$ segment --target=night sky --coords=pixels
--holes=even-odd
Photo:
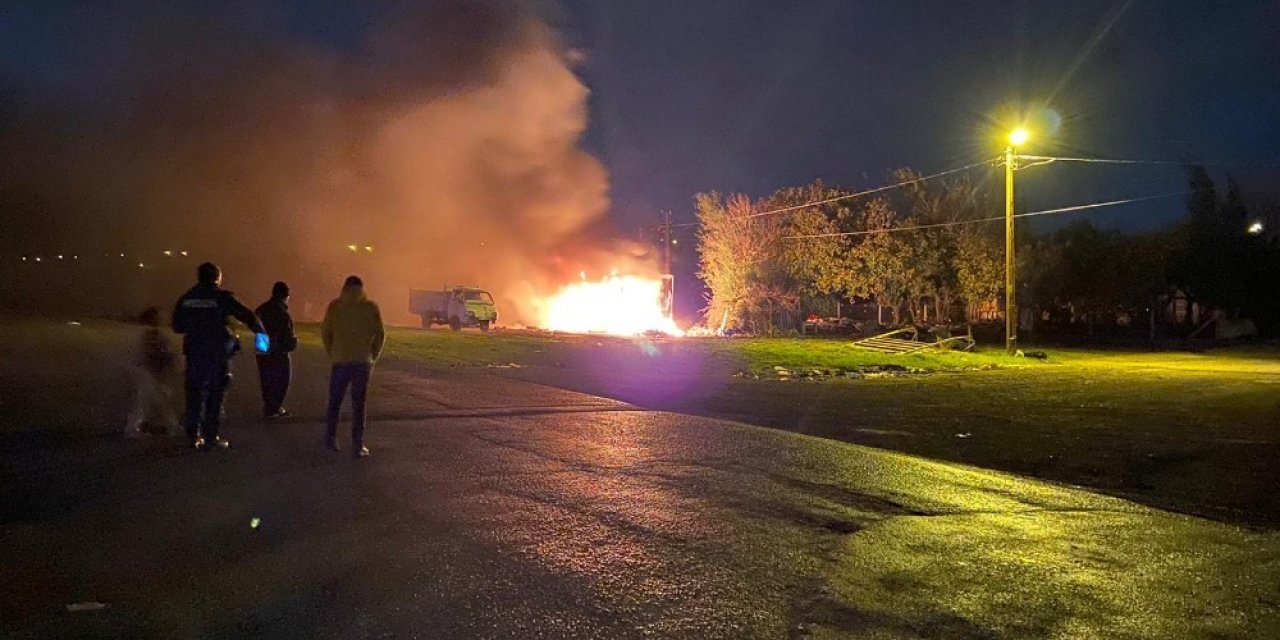
[[[855,188],[883,185],[892,169],[905,165],[928,174],[994,156],[1002,149],[1001,133],[1025,114],[1056,125],[1056,131],[1038,130],[1025,152],[1210,163],[1219,179],[1229,173],[1241,180],[1258,208],[1273,207],[1280,170],[1280,38],[1280,3],[1273,0],[1194,1],[1084,0],[893,2],[712,0],[688,1],[568,0],[539,9],[561,34],[577,73],[590,90],[588,125],[582,144],[609,171],[613,218],[624,234],[657,221],[660,210],[671,210],[677,223],[693,221],[692,196],[699,191],[743,192],[755,196],[820,178],[830,184]],[[114,24],[91,25],[99,35],[83,46],[84,12],[65,12],[66,2],[16,2],[0,10],[0,84],[8,112],[39,109],[43,100],[77,105],[79,117],[93,122],[130,108],[114,80],[135,65],[151,67],[164,61],[130,59],[130,44],[113,37]],[[237,3],[238,11],[254,16],[253,38],[329,50],[336,56],[357,54],[368,25],[403,8],[402,2]],[[1186,187],[1182,170],[1171,166],[1085,167],[1056,164],[1020,174],[1019,208],[1025,210],[1174,192]],[[1089,219],[1124,230],[1144,230],[1168,224],[1185,210],[1178,198],[1091,214]],[[678,261],[686,273],[692,271],[692,228],[684,228]],[[138,19],[164,19],[163,3],[140,2]],[[994,180],[994,169],[976,174]]]
[[[592,126],[586,143],[611,169],[617,212],[640,220],[665,207],[684,221],[692,215],[689,195],[700,190],[741,191],[754,195],[820,178],[845,187],[882,185],[891,167],[908,166],[930,173],[998,154],[1001,145],[993,128],[1004,114],[1039,104],[1057,111],[1063,123],[1054,137],[1028,145],[1026,152],[1280,166],[1280,38],[1280,3],[1272,1],[1189,2],[1043,1],[770,2],[766,1],[644,2],[585,0],[569,5],[568,33],[589,55],[581,71],[592,91]],[[1019,176],[1027,206],[1046,207],[1177,191],[1184,183],[1176,167],[1078,168],[1054,165]],[[1158,225],[1181,213],[1177,201],[1163,207],[1141,207],[1093,217],[1131,230]],[[1245,178],[1277,173],[1237,166],[1232,172]]]

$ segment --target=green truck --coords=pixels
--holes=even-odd
[[[429,328],[437,324],[447,324],[456,332],[464,327],[477,327],[486,332],[497,323],[498,314],[491,293],[477,287],[447,285],[441,290],[410,289],[409,311],[420,317],[422,328]]]

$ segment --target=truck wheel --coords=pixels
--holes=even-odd
[[[490,329],[490,320],[486,320],[479,323],[479,327],[482,332],[488,332]]]
[[[425,329],[430,329],[433,324],[429,316],[423,315],[425,316],[421,316],[421,327]]]
[[[461,321],[456,315],[450,318],[449,324],[450,328],[454,331],[460,331],[462,327]]]

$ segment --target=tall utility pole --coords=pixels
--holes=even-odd
[[[674,240],[672,233],[671,211],[662,211],[662,223],[659,226],[659,234],[662,245],[662,252],[661,297],[660,302],[663,316],[668,320],[672,320],[674,316],[674,277],[672,273],[672,247]]]
[[[1014,202],[1014,173],[1016,166],[1015,146],[1027,140],[1026,130],[1017,129],[1010,136],[1010,143],[1006,148],[1004,160],[1005,170],[1005,261],[1006,278],[1005,295],[1006,351],[1012,356],[1017,350],[1018,313],[1016,299],[1016,280]]]
[[[672,245],[672,232],[671,211],[663,211],[663,220],[661,226],[661,236],[663,248],[663,257],[662,274],[667,275],[672,273],[671,259]]]

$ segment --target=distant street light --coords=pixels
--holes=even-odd
[[[1254,221],[1247,229],[1247,233],[1254,235],[1258,235],[1263,232],[1265,227],[1261,221]]]

